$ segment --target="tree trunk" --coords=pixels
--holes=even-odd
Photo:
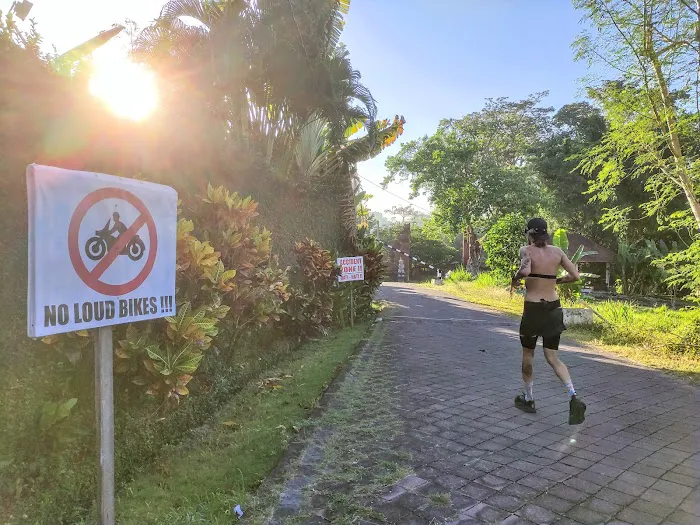
[[[684,193],[696,222],[696,226],[700,231],[700,204],[694,190],[688,173],[685,159],[677,130],[676,113],[674,104],[670,97],[669,87],[663,72],[659,56],[651,43],[651,21],[646,24],[647,40],[646,53],[652,64],[662,97],[665,118],[665,122],[659,122],[660,126],[665,126],[670,137],[669,147],[673,155],[678,182]]]
[[[355,203],[355,192],[353,184],[353,180],[354,174],[347,163],[343,161],[340,175],[342,178],[342,193],[340,200],[341,221],[344,235],[344,245],[347,250],[354,251],[357,246],[357,217]]]

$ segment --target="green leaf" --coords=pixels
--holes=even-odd
[[[183,373],[190,374],[194,373],[197,369],[203,357],[203,354],[191,354],[187,359],[182,361],[177,364],[178,371]]]
[[[582,256],[583,252],[583,245],[581,245],[577,250],[571,260],[574,264],[577,264],[580,260]]]
[[[78,400],[77,398],[72,398],[58,406],[56,413],[56,422],[60,421],[68,417],[71,411],[76,404]]]
[[[167,364],[163,357],[159,354],[160,348],[156,345],[151,345],[145,349],[147,354],[152,360],[156,361],[160,361]]]
[[[52,426],[55,422],[57,407],[58,409],[58,404],[53,402],[48,402],[43,405],[40,418],[39,425],[42,430],[46,430]]]
[[[569,248],[568,237],[565,229],[559,229],[554,232],[553,238],[553,245],[559,248],[567,254]]]

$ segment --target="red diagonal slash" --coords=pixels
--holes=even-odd
[[[142,213],[124,233],[120,235],[115,243],[104,257],[99,262],[90,273],[90,276],[96,280],[98,280],[101,276],[116,259],[122,251],[146,222],[146,219]]]

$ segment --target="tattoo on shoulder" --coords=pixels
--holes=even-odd
[[[521,260],[524,262],[529,262],[531,257],[529,251],[524,247],[522,248],[521,249]]]

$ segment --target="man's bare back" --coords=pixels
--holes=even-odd
[[[520,248],[520,254],[521,262],[520,267],[513,279],[512,286],[516,286],[520,279],[525,278],[526,292],[525,300],[529,302],[550,301],[556,301],[558,297],[555,285],[579,280],[579,274],[575,266],[561,249],[555,246],[547,245],[540,247],[531,244]],[[556,278],[560,266],[566,270],[567,274],[561,278]]]
[[[578,276],[576,269],[566,255],[560,248],[549,245],[538,247],[534,245],[529,245],[521,248],[521,260],[527,258],[530,262],[530,270],[525,276],[526,293],[525,297],[526,301],[538,302],[542,300],[549,301],[554,301],[558,299],[556,288],[557,281],[556,277],[560,266],[564,268],[570,276]],[[553,278],[534,277],[533,274],[552,277]]]

